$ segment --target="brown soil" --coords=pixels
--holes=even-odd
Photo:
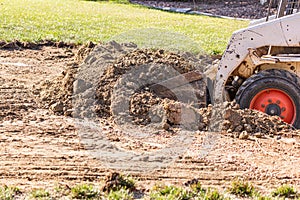
[[[87,70],[98,70],[94,69],[85,69],[87,65],[79,63],[77,55],[78,49],[74,47],[41,46],[37,49],[10,48],[0,49],[0,107],[0,134],[0,172],[1,176],[0,183],[8,185],[16,185],[26,189],[41,187],[48,188],[58,182],[71,185],[84,181],[100,182],[111,170],[105,163],[91,154],[87,146],[82,142],[83,138],[79,133],[75,118],[69,117],[79,104],[97,105],[97,101],[87,102],[76,101],[70,104],[70,93],[74,89],[73,81],[76,81],[75,70],[84,84],[77,84],[76,89],[85,88],[81,91],[75,92],[75,99],[83,96],[87,97],[86,91],[94,88],[102,74],[94,74],[95,77],[85,77]],[[239,177],[250,181],[262,191],[266,192],[281,184],[292,184],[300,190],[300,145],[299,131],[295,131],[275,118],[269,117],[250,111],[241,111],[234,109],[234,104],[224,106],[231,108],[224,111],[227,116],[224,123],[214,119],[217,125],[223,125],[228,130],[219,132],[199,131],[194,131],[193,139],[185,152],[177,157],[173,163],[150,173],[133,173],[133,177],[138,177],[141,187],[148,188],[158,181],[170,183],[182,184],[196,177],[203,185],[223,189],[228,186],[233,179]],[[153,136],[152,141],[147,143],[143,141],[133,140],[131,136],[125,136],[113,122],[107,119],[99,119],[94,116],[102,124],[103,130],[96,130],[96,134],[105,134],[114,145],[132,151],[154,151],[167,143],[170,138],[176,136],[176,132],[169,132],[165,130]],[[113,43],[94,47],[101,53],[103,60],[106,54],[107,64],[113,64],[116,56],[135,49],[134,45],[124,46],[117,50],[120,45]],[[200,109],[193,107],[199,114],[203,123],[202,131],[209,125],[209,108]],[[171,115],[178,107],[176,102],[172,101],[163,108]],[[87,56],[84,63],[89,62],[95,56]],[[95,98],[83,98],[84,101]],[[237,124],[237,118],[243,123]],[[59,116],[53,112],[64,114]],[[185,103],[179,110],[186,107]],[[93,79],[98,76],[97,82]],[[107,50],[112,53],[107,55]]]
[[[115,62],[106,69],[104,74],[100,78],[99,85],[98,83],[96,95],[99,100],[101,104],[107,105],[107,108],[99,108],[100,115],[111,115],[110,107],[111,103],[111,97],[114,87],[116,84],[117,80],[121,78],[124,74],[134,68],[151,63],[160,64],[164,64],[169,66],[173,68],[180,73],[185,73],[189,71],[195,70],[195,68],[192,64],[180,57],[175,54],[170,54],[163,51],[147,50],[135,50],[121,57]]]
[[[268,10],[268,4],[262,5],[260,4],[260,0],[250,0],[236,1],[232,0],[228,1],[227,0],[207,1],[202,0],[190,1],[186,1],[166,0],[162,1],[144,0],[131,0],[132,3],[136,3],[152,7],[167,8],[189,8],[194,11],[198,11],[215,15],[220,16],[224,16],[236,18],[253,19],[258,19],[266,17]],[[275,13],[276,9],[271,7],[270,13],[271,15]]]

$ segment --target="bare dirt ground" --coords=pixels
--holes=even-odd
[[[195,1],[190,0],[186,1],[166,0],[159,1],[149,0],[131,0],[131,2],[148,6],[162,8],[176,8],[189,9],[194,11],[198,11],[211,14],[220,16],[224,16],[236,18],[251,19],[258,19],[266,17],[268,10],[268,3],[261,5],[259,0],[244,0],[240,1],[230,0],[231,1],[225,0],[208,1],[202,0],[193,0]],[[273,8],[270,9],[270,15],[274,14],[276,10]]]
[[[112,169],[107,168],[103,162],[92,156],[82,142],[73,118],[69,116],[57,115],[40,105],[40,100],[32,93],[36,85],[45,80],[52,80],[60,75],[67,68],[78,64],[76,58],[77,48],[60,48],[53,46],[40,46],[39,49],[23,49],[9,48],[0,50],[0,176],[0,184],[15,185],[25,190],[40,187],[46,188],[51,187],[58,183],[64,183],[70,185],[86,181],[91,182],[100,182]],[[251,137],[245,140],[219,132],[215,133],[196,131],[192,144],[188,147],[186,152],[168,166],[147,174],[132,173],[139,180],[138,185],[143,188],[148,188],[160,181],[182,185],[188,180],[197,179],[205,186],[215,187],[224,190],[233,179],[240,178],[250,181],[263,192],[267,192],[282,184],[292,184],[300,191],[300,142],[299,131],[289,131],[258,137]],[[116,129],[112,126],[102,130],[109,135]],[[208,137],[210,142],[215,143],[209,150],[205,145]],[[128,142],[127,146],[137,144]]]

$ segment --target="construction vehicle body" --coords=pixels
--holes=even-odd
[[[234,32],[219,64],[216,77],[213,81],[209,80],[210,95],[211,94],[213,103],[236,100],[242,108],[256,109],[271,115],[276,115],[286,122],[291,124],[300,129],[300,29],[300,23],[299,0],[281,0],[277,14],[272,20],[266,21],[270,18],[268,16],[264,22],[255,25],[251,25],[247,28]]]
[[[248,27],[234,32],[218,66],[217,70],[213,68],[205,72],[204,75],[200,72],[196,71],[181,75],[159,83],[149,86],[154,92],[163,97],[172,98],[163,88],[169,89],[186,84],[195,84],[195,82],[202,80],[206,75],[207,81],[207,96],[206,103],[218,104],[223,102],[236,100],[241,108],[248,108],[258,110],[271,115],[277,116],[287,123],[292,124],[295,128],[300,128],[300,14],[299,10],[300,0],[280,0],[278,8],[277,14],[273,16],[268,16],[253,23]],[[201,86],[197,90],[205,90]],[[272,5],[273,0],[270,1],[269,7]]]

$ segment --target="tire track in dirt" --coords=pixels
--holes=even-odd
[[[73,121],[69,118],[53,115],[47,110],[40,109],[31,91],[34,86],[42,80],[49,79],[53,76],[57,76],[62,69],[70,62],[74,62],[74,56],[60,56],[71,50],[51,47],[45,47],[41,50],[0,51],[0,66],[1,70],[0,85],[0,171],[1,183],[6,184],[15,184],[21,187],[31,188],[39,185],[46,186],[57,181],[87,181],[94,180],[104,175],[105,169],[95,160],[86,153],[81,145],[75,129]]]

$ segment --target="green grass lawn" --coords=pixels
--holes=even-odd
[[[145,8],[141,6],[126,4],[119,4],[111,2],[80,1],[78,0],[0,0],[0,40],[13,41],[13,40],[28,41],[39,41],[47,39],[56,41],[60,41],[80,43],[85,43],[89,41],[98,42],[106,42],[114,39],[119,42],[134,42],[143,47],[165,47],[168,49],[176,49],[197,52],[204,51],[210,54],[221,54],[224,50],[229,39],[233,31],[247,26],[249,22],[216,18],[203,16],[176,14]]]

